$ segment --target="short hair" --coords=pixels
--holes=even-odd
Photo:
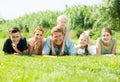
[[[52,28],[51,32],[52,36],[54,32],[61,32],[63,35],[63,29],[61,29],[57,26]]]
[[[37,30],[42,31],[43,35],[44,33],[44,31],[42,27],[38,26],[39,27],[36,27],[33,33],[35,34]]]
[[[20,29],[18,27],[14,27],[9,30],[10,35],[11,33],[15,33],[20,32]]]
[[[112,32],[110,28],[106,27],[105,26],[102,30],[102,32],[106,32],[110,33],[111,37],[112,36]]]
[[[61,15],[57,17],[57,22],[62,19],[66,19],[68,22],[68,17],[65,15]]]

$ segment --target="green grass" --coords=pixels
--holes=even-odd
[[[55,57],[45,57],[37,56],[33,57],[29,56],[14,56],[16,55],[3,56],[3,54],[1,50],[0,53],[0,82],[120,82],[120,57],[119,55],[115,56],[73,56]],[[0,45],[3,45],[3,39],[0,39]],[[2,46],[0,46],[0,49],[2,49]],[[119,49],[117,49],[118,51],[116,52],[119,52]]]

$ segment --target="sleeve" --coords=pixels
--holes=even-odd
[[[95,55],[96,53],[96,46],[94,45],[90,45],[92,46],[88,46],[88,51],[91,55]]]
[[[20,51],[23,51],[27,49],[28,49],[26,38],[23,38],[22,43],[22,50]]]
[[[44,54],[49,55],[50,55],[51,47],[51,39],[49,38],[47,38],[44,45],[43,50]]]
[[[76,54],[76,50],[74,45],[71,39],[69,37],[66,41],[67,47],[68,51],[67,49],[69,55],[73,55]]]
[[[6,39],[3,46],[3,51],[9,53],[10,42],[9,39]]]

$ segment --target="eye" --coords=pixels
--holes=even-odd
[[[19,38],[19,36],[16,36],[16,38]]]
[[[109,34],[106,35],[109,36]]]
[[[83,41],[86,42],[86,40]]]
[[[105,37],[105,35],[101,35],[104,37]]]
[[[39,34],[35,34],[38,36],[39,36]]]
[[[40,36],[43,36],[41,33]]]
[[[15,36],[12,36],[12,38],[15,38]]]

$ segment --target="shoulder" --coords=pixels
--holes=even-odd
[[[29,43],[33,42],[34,38],[30,38],[26,41]]]
[[[114,38],[111,39],[113,43],[116,43],[116,39]]]
[[[20,42],[21,43],[26,43],[27,42],[25,37],[21,37]]]
[[[112,38],[112,41],[116,41],[116,39],[114,38]]]
[[[27,40],[28,44],[32,45],[34,41],[34,38],[30,38]]]
[[[51,36],[45,39],[44,40],[44,44],[46,45],[50,45],[51,43],[51,38],[52,40]]]
[[[100,43],[102,39],[100,37],[99,39],[98,37],[97,42]]]
[[[6,43],[12,42],[10,38],[6,38],[5,40],[5,44]]]
[[[22,36],[20,40],[26,40],[26,38]]]

